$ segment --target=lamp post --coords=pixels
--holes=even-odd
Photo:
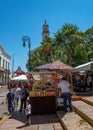
[[[30,37],[26,36],[23,36],[22,40],[23,42],[23,47],[26,47],[26,42],[28,42],[29,54],[29,68],[28,66],[29,71],[31,71],[31,67],[30,64],[31,66],[30,61]]]

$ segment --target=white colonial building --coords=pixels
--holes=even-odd
[[[0,43],[0,85],[4,85],[8,83],[9,82],[10,68],[10,62],[11,56],[6,52],[5,51]]]

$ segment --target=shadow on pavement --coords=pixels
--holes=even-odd
[[[32,115],[32,125],[37,124],[41,124],[54,123],[58,123],[59,121],[59,120],[56,115],[57,114],[50,114],[48,115]],[[12,118],[13,119],[14,119],[20,122],[25,124],[26,120],[26,116],[25,113],[19,113],[19,111],[14,111]],[[18,128],[22,127],[21,128],[26,127],[23,125]],[[10,117],[10,119],[11,119],[11,118]]]
[[[33,115],[32,118],[32,124],[43,124],[54,123],[58,123],[59,121],[59,120],[56,115],[57,114],[51,114],[49,115]]]
[[[21,129],[27,126],[23,125],[21,126],[15,128],[17,129]]]
[[[26,117],[24,113],[19,113],[19,111],[14,111],[12,117],[10,115],[9,119],[11,119],[11,118],[23,123],[27,122],[26,121]]]

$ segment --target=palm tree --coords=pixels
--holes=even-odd
[[[65,24],[60,31],[59,29],[57,33],[55,33],[56,43],[60,45],[61,48],[65,48],[65,51],[68,58],[67,61],[68,64],[72,66],[74,61],[73,58],[73,54],[75,50],[74,50],[77,45],[82,42],[82,36],[80,35],[81,33],[79,31],[77,26],[72,24]]]
[[[47,37],[49,38],[45,38],[47,39],[43,42],[42,43],[42,47],[43,55],[45,55],[45,57],[46,57],[48,62],[51,63],[49,62],[54,62],[54,58],[53,55],[55,44],[54,39]]]
[[[81,32],[76,25],[70,24],[65,24],[63,27],[54,34],[54,38],[47,38],[46,41],[42,42],[40,46],[32,51],[31,50],[31,55],[30,59],[32,67],[38,66],[44,64],[55,61],[55,60],[59,60],[72,66],[76,66],[83,63],[87,62],[91,60],[93,60],[93,41],[93,27],[86,30],[85,33]],[[28,68],[28,64],[27,62],[27,66]]]
[[[85,32],[85,42],[88,44],[93,44],[93,25],[92,27],[87,29]]]

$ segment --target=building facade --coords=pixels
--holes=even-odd
[[[0,85],[5,85],[9,82],[10,70],[10,62],[11,56],[6,52],[5,51],[0,43]]]

